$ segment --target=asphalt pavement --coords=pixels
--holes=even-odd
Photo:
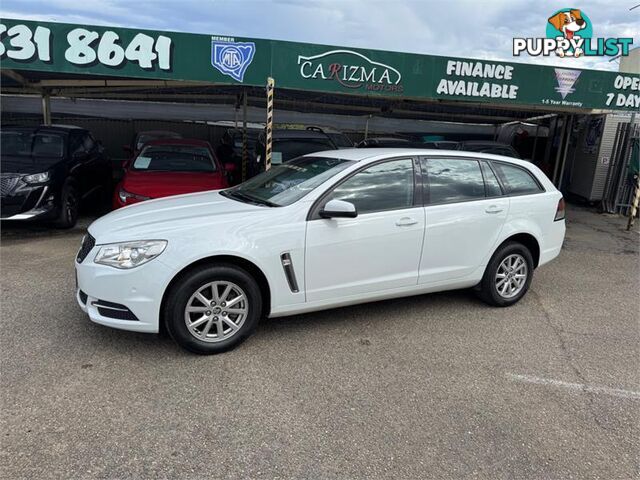
[[[223,355],[203,357],[185,353],[165,337],[113,330],[91,323],[74,302],[73,260],[89,218],[72,231],[52,231],[44,227],[3,224],[0,248],[0,389],[1,413],[0,476],[7,479],[80,478],[345,478],[629,479],[638,478],[640,445],[639,308],[640,275],[638,230],[624,231],[625,220],[574,207],[569,210],[566,244],[558,260],[537,270],[530,293],[518,304],[508,309],[489,308],[466,291],[427,295],[263,321],[253,336],[240,347]]]

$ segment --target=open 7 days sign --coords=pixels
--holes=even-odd
[[[607,109],[631,111],[640,109],[640,75],[526,64],[434,56],[280,41],[94,26],[2,19],[0,23],[0,66],[7,69],[41,71],[64,74],[193,81],[224,85],[264,86],[268,77],[274,77],[279,88],[329,93],[394,97],[426,101],[440,100],[582,109]]]

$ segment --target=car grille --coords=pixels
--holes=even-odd
[[[4,175],[0,176],[0,196],[4,197],[5,196],[9,195],[18,183],[20,179],[20,175],[15,175]]]
[[[82,263],[83,261],[95,245],[95,239],[91,234],[87,233],[83,239],[83,241],[80,250],[78,251],[77,258],[78,263]]]

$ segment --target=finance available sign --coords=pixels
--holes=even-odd
[[[481,62],[462,61],[448,60],[446,67],[446,77],[440,80],[436,89],[437,95],[461,96],[466,97],[517,100],[519,86],[512,83],[514,66]]]

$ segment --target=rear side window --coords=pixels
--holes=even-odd
[[[502,195],[502,191],[499,183],[494,173],[486,161],[481,161],[482,172],[484,177],[486,189],[486,193],[487,197],[494,197]]]
[[[493,162],[492,165],[503,184],[506,190],[506,193],[512,195],[518,195],[538,193],[544,191],[542,188],[531,174],[523,168],[498,162]]]
[[[429,204],[458,202],[485,198],[485,188],[483,178],[478,161],[466,159],[430,159],[422,160],[423,171],[426,166],[429,196]]]

